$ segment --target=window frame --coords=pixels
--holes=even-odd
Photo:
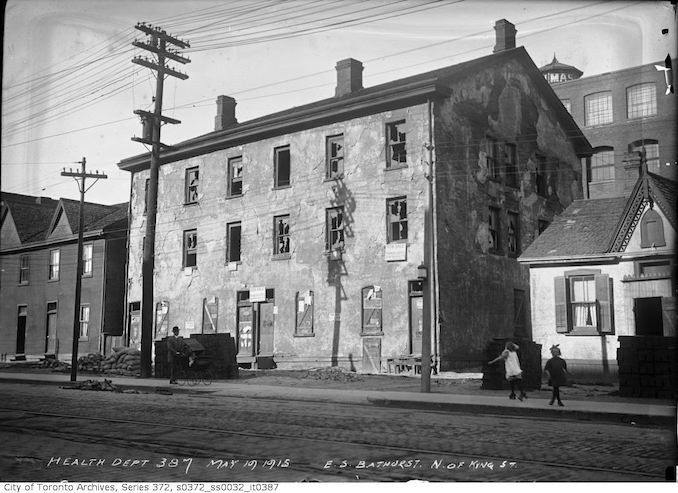
[[[330,180],[341,179],[344,175],[344,159],[345,155],[344,134],[342,133],[326,137],[326,172],[325,179]],[[333,155],[334,148],[333,144],[338,143],[339,149],[337,149],[337,156]],[[336,171],[332,171],[333,165],[333,161],[336,162]]]
[[[641,139],[630,143],[628,147],[630,152],[642,152],[643,148],[645,148],[645,160],[648,170],[652,165],[655,169],[660,167],[659,142],[655,139]],[[648,153],[648,149],[652,149],[653,153]]]
[[[233,262],[238,263],[242,262],[242,221],[235,221],[226,224],[226,264]],[[233,259],[233,231],[236,227],[239,230],[238,235],[239,236],[238,243],[239,248],[237,254],[237,259]]]
[[[343,205],[326,209],[326,252],[330,252],[336,250],[343,251],[345,247],[345,213]],[[341,217],[341,223],[340,227],[334,228],[332,226],[332,215],[335,211],[337,214],[337,218]],[[332,241],[332,236],[335,231],[338,232],[341,239],[334,243]],[[338,244],[337,248],[334,244]]]
[[[185,169],[185,190],[184,205],[188,205],[197,204],[199,201],[199,187],[200,181],[199,170],[199,166],[196,166]],[[191,179],[191,176],[194,176],[194,180]]]
[[[578,269],[564,272],[562,276],[554,276],[554,288],[556,332],[560,334],[575,336],[589,336],[614,335],[615,331],[614,316],[614,298],[612,278],[607,274],[603,274],[600,269]],[[576,316],[575,309],[575,303],[591,305],[595,306],[595,326],[577,326],[575,320]],[[586,280],[593,281],[594,301],[587,301],[573,302],[574,282]]]
[[[407,135],[406,120],[405,118],[385,123],[386,165],[386,169],[395,169],[407,167]],[[396,140],[392,139],[394,129],[398,135]],[[398,160],[394,162],[394,156],[398,155]],[[395,150],[395,148],[402,146],[402,149]],[[403,132],[399,131],[402,129],[406,130]]]
[[[383,291],[379,286],[371,285],[361,288],[361,336],[366,336],[383,335]],[[374,293],[375,299],[379,299],[379,303],[375,302],[375,307],[365,308],[366,296],[370,295],[370,290]],[[369,323],[372,319],[372,316],[366,317],[367,313],[367,310],[378,311],[378,323],[373,324]]]
[[[197,229],[183,230],[183,235],[182,266],[184,269],[189,268],[196,269],[198,265],[197,254]],[[189,243],[191,235],[194,235],[194,245],[191,247]],[[189,256],[194,256],[194,263],[191,265],[189,265]]]
[[[19,258],[19,276],[18,285],[26,285],[30,284],[30,254],[21,254]]]
[[[244,170],[244,165],[242,156],[236,156],[234,157],[228,158],[227,165],[227,197],[238,197],[242,196],[244,192],[243,188],[244,180],[243,176]],[[239,174],[236,176],[234,172],[235,166],[233,165],[239,165]],[[239,186],[239,192],[233,192],[236,184]]]
[[[615,180],[616,171],[615,168],[615,163],[614,148],[610,146],[600,146],[593,149],[593,153],[590,158],[590,166],[589,181],[593,183],[610,182]],[[593,174],[600,175],[600,174],[608,175],[609,176],[595,179]],[[604,157],[611,157],[611,163],[605,163],[604,161]],[[602,163],[604,164],[598,164],[594,166],[594,163]],[[597,159],[596,156],[600,156],[600,159]],[[597,173],[593,173],[595,169]]]
[[[614,122],[612,91],[598,91],[584,96],[584,114],[585,126],[589,127],[610,124]],[[602,98],[604,96],[606,100],[604,107],[598,103]],[[597,108],[589,108],[591,107],[595,101],[597,104]]]
[[[274,148],[274,189],[286,188],[291,187],[291,157],[290,144]],[[283,153],[287,153],[287,182],[281,179],[281,161],[280,157]]]
[[[404,243],[408,241],[408,226],[407,203],[407,196],[400,196],[398,197],[390,198],[386,199],[386,216],[387,238],[387,243]],[[391,213],[392,207],[397,203],[404,203],[405,211],[405,217],[403,220],[401,215],[399,220],[393,220],[393,214]],[[402,230],[399,234],[398,238],[395,237],[393,227],[396,223],[402,227],[404,223],[404,236],[402,236]]]
[[[642,83],[635,84],[626,88],[626,98],[627,120],[651,117],[657,115],[657,94],[656,83],[652,82],[644,82]],[[642,97],[644,93],[644,88],[652,88],[646,93],[650,96],[649,101],[645,101]],[[633,103],[631,100],[634,95],[641,98]],[[636,89],[640,92],[635,93]]]
[[[303,293],[298,290],[295,295],[295,324],[294,337],[315,337],[314,326],[314,293],[311,289]],[[303,311],[299,310],[301,300],[303,303]],[[310,321],[310,325],[306,324],[302,325],[306,321]]]
[[[48,282],[54,282],[59,281],[60,273],[60,249],[50,249],[49,257],[49,261]],[[56,253],[56,259],[54,258]]]
[[[509,256],[514,257],[518,257],[521,251],[520,244],[520,213],[513,211],[507,211],[507,251]],[[512,229],[512,223],[514,224]]]
[[[488,208],[488,235],[490,242],[489,252],[495,254],[501,254],[501,209],[491,205]]]
[[[289,214],[284,214],[275,216],[273,217],[273,256],[276,258],[290,258],[291,254],[291,220]],[[281,232],[279,228],[280,225],[287,226],[287,232]],[[287,238],[286,244],[281,244],[279,240]]]
[[[93,242],[83,244],[83,252],[82,253],[83,257],[82,262],[82,277],[93,277]],[[86,256],[89,249],[89,257]],[[89,269],[86,268],[89,264]]]
[[[641,248],[646,248],[663,247],[667,245],[666,240],[662,217],[658,212],[651,208],[646,211],[643,214],[640,221],[641,243]],[[652,235],[647,226],[649,223],[656,223],[658,226]]]
[[[91,307],[89,303],[81,303],[79,309],[79,340],[84,341],[88,340],[89,335],[88,331],[90,320],[91,311]],[[83,317],[83,313],[85,309],[87,314],[86,320]]]

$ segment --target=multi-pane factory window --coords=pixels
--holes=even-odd
[[[594,150],[594,153],[591,157],[591,181],[596,182],[601,181],[614,180],[615,176],[614,159],[614,151],[612,147],[599,147]]]
[[[591,126],[612,123],[613,119],[612,100],[612,93],[608,91],[606,92],[599,92],[584,97],[585,109],[585,126]]]
[[[657,115],[656,87],[654,83],[645,83],[632,86],[627,89],[627,115],[628,119],[652,116]]]
[[[326,244],[328,251],[343,249],[344,243],[344,207],[336,207],[334,208],[330,208],[326,210],[326,228],[327,233]]]
[[[645,152],[645,159],[649,170],[652,171],[657,172],[660,166],[658,141],[653,139],[644,139],[631,143],[629,146],[629,152],[642,152],[643,148]]]
[[[185,176],[185,203],[188,204],[197,203],[198,199],[199,181],[199,171],[198,167],[186,169]]]
[[[290,252],[290,216],[288,215],[274,217],[274,255],[289,254]]]
[[[227,193],[229,197],[242,195],[243,191],[243,166],[242,157],[236,157],[228,160],[228,188]]]
[[[344,166],[344,139],[343,134],[341,135],[327,137],[327,145],[326,152],[327,166],[326,179],[332,179],[343,176]]]
[[[197,267],[197,230],[192,230],[184,231],[183,261],[183,267]]]
[[[407,203],[406,197],[398,197],[400,198],[388,199],[387,202],[387,220],[388,224],[387,239],[389,243],[408,239]]]
[[[274,187],[282,187],[289,186],[291,182],[290,178],[291,174],[290,149],[289,146],[275,148],[274,167]]]
[[[227,224],[227,242],[226,262],[239,262],[241,259],[241,222],[235,222]]]
[[[386,166],[387,168],[404,166],[407,162],[406,140],[405,121],[403,120],[396,122],[388,123],[386,126],[387,142],[387,161]]]

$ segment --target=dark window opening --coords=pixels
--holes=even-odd
[[[275,149],[275,179],[274,186],[277,187],[289,186],[291,182],[290,179],[291,172],[290,151],[289,146]]]

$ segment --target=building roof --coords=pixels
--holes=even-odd
[[[676,207],[676,195],[678,184],[674,181],[647,171],[646,165],[642,164],[641,173],[629,197],[622,197],[576,200],[559,216],[547,228],[525,251],[520,257],[520,261],[526,263],[562,259],[571,259],[601,256],[624,251],[647,203],[659,207],[673,228],[677,230]]]
[[[523,47],[496,52],[490,55],[443,68],[355,91],[342,96],[329,98],[233,125],[225,129],[208,133],[172,146],[162,152],[161,164],[181,160],[257,140],[373,113],[424,102],[448,94],[447,85],[493,65],[514,60],[521,63],[542,96],[549,102],[564,131],[570,138],[578,154],[591,155],[591,146],[572,117],[562,105],[559,99]],[[150,168],[150,153],[146,153],[122,160],[117,164],[122,170],[137,171]]]
[[[65,214],[73,235],[78,233],[79,219],[79,201],[68,199],[55,200],[50,198],[33,196],[2,192],[2,222],[10,212],[22,245],[47,240],[61,212]],[[84,202],[84,233],[106,230],[115,224],[127,220],[128,203],[108,205]]]
[[[555,53],[552,62],[539,68],[542,73],[547,72],[573,72],[577,74],[577,77],[581,77],[583,73],[581,70],[573,66],[562,63],[557,60]]]

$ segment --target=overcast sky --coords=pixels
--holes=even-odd
[[[133,27],[139,22],[153,23],[191,44],[184,52],[191,64],[169,64],[190,76],[187,80],[166,79],[162,114],[181,120],[182,124],[163,126],[162,142],[172,144],[212,131],[218,94],[236,97],[239,122],[334,95],[336,61],[350,57],[364,62],[364,83],[366,87],[490,54],[494,45],[494,21],[505,18],[517,25],[517,46],[524,46],[538,67],[550,63],[555,53],[559,61],[578,67],[587,76],[663,60],[667,54],[676,57],[675,12],[669,1],[613,2],[442,0],[233,0],[229,2],[206,0],[9,0],[5,11],[2,108],[2,191],[52,197],[80,198],[74,179],[60,176],[63,167],[77,167],[76,161],[86,156],[88,169],[108,173],[109,180],[97,182],[85,197],[87,201],[111,204],[129,200],[130,175],[116,167],[120,160],[146,151],[144,146],[129,139],[142,130],[134,109],[153,110],[154,72],[132,63],[132,57],[149,53],[131,46],[134,38],[145,41],[147,37]]]

